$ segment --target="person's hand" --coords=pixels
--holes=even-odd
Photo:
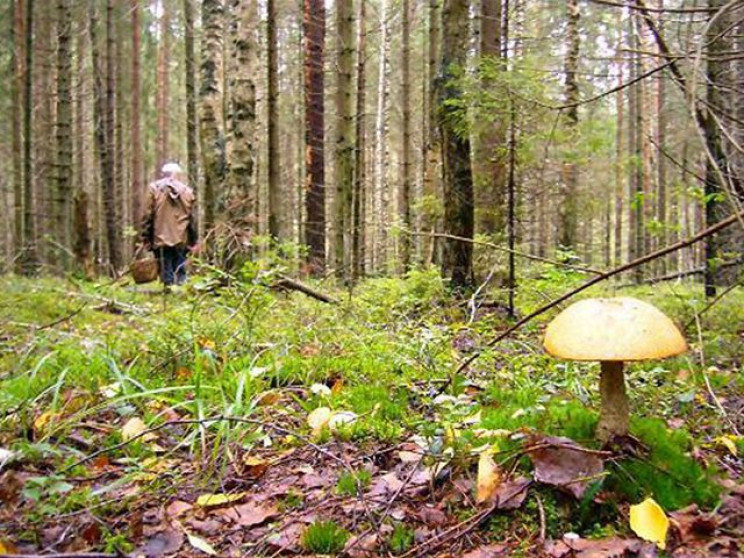
[[[198,243],[195,244],[188,248],[190,254],[194,255],[198,255],[201,251],[201,245]]]

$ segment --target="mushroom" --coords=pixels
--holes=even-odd
[[[597,439],[604,443],[616,436],[627,436],[629,425],[629,402],[624,382],[623,365],[625,361],[660,359],[680,354],[687,350],[687,345],[682,335],[671,319],[651,304],[629,297],[586,299],[573,304],[561,312],[547,327],[544,343],[547,352],[559,358],[582,361],[600,361],[601,367],[600,385],[601,403],[600,417],[596,432]]]

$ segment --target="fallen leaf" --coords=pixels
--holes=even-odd
[[[273,405],[277,403],[281,400],[281,393],[276,391],[268,391],[261,394],[259,394],[256,399],[256,404],[260,406],[269,406]]]
[[[124,424],[121,430],[122,441],[126,442],[135,438],[144,442],[151,441],[157,438],[157,436],[151,432],[144,433],[149,429],[140,417],[133,417]]]
[[[323,396],[330,396],[332,392],[330,388],[324,384],[319,383],[315,383],[310,386],[310,390],[313,394]]]
[[[134,556],[144,556],[147,558],[159,558],[166,555],[171,555],[177,552],[181,547],[184,540],[184,536],[180,531],[172,530],[156,533],[145,545],[134,552]]]
[[[0,540],[0,555],[11,554],[17,554],[18,550],[16,546],[11,543],[6,541]]]
[[[229,519],[238,525],[244,527],[249,527],[262,524],[269,519],[275,517],[279,514],[278,508],[273,505],[265,506],[253,503],[248,503],[226,509],[219,510],[218,514]]]
[[[245,466],[243,470],[245,476],[251,479],[256,479],[263,475],[270,466],[271,462],[266,460],[262,457],[245,454],[243,457],[243,465]]]
[[[504,556],[508,556],[509,549],[506,545],[498,544],[493,544],[491,545],[483,546],[479,548],[463,554],[461,558],[498,558]]]
[[[423,454],[411,451],[402,450],[398,452],[398,457],[402,463],[416,463],[422,459],[422,455]]]
[[[193,507],[192,505],[186,502],[180,500],[176,500],[167,505],[165,510],[168,517],[176,518],[190,511]]]
[[[7,463],[11,461],[16,458],[16,453],[12,451],[4,449],[5,448],[0,448],[0,470]]]
[[[246,495],[243,491],[238,493],[226,494],[222,493],[214,494],[205,494],[198,497],[196,502],[197,506],[205,508],[221,506],[241,500]]]
[[[535,439],[534,444],[535,448],[527,452],[534,464],[534,478],[539,482],[559,487],[573,495],[576,499],[581,499],[589,485],[603,476],[603,460],[597,455],[588,451],[569,438],[557,437],[546,437]]]
[[[188,540],[191,546],[209,555],[216,556],[217,554],[216,550],[204,539],[193,534],[187,533]]]
[[[313,435],[317,436],[328,423],[332,415],[331,409],[327,407],[318,407],[309,414],[307,418],[307,422],[311,429],[312,429]]]
[[[520,477],[513,480],[505,481],[499,485],[492,496],[493,500],[496,504],[497,509],[504,510],[516,509],[520,508],[527,496],[527,489],[532,482],[524,477]]]
[[[729,453],[735,457],[738,457],[738,449],[734,440],[732,436],[728,435],[723,435],[725,436],[720,436],[715,439],[715,442],[724,447],[729,451]]]
[[[38,433],[43,432],[46,427],[58,418],[58,414],[51,411],[45,411],[38,416],[34,421],[33,425],[34,431]]]
[[[477,492],[476,499],[477,503],[482,503],[489,500],[492,496],[502,480],[502,475],[500,469],[489,452],[483,452],[480,456],[478,465],[477,486]]]
[[[669,521],[666,515],[660,506],[652,498],[648,498],[640,504],[630,506],[630,527],[638,536],[645,540],[656,543],[661,550],[665,549],[667,532],[669,527]]]

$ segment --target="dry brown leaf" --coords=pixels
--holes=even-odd
[[[490,454],[484,451],[480,456],[478,465],[477,486],[476,503],[482,503],[488,501],[492,496],[502,481],[502,473]]]
[[[136,438],[138,440],[144,442],[151,441],[157,438],[157,436],[151,432],[144,433],[149,429],[141,418],[137,417],[133,417],[124,424],[121,430],[122,441],[126,442]]]
[[[536,481],[559,487],[569,493],[580,500],[591,483],[602,477],[604,469],[603,461],[599,456],[586,450],[569,438],[557,437],[545,437],[534,440],[535,448],[527,452],[534,464],[534,476]]]
[[[179,517],[194,508],[193,507],[192,504],[179,500],[175,500],[168,505],[165,510],[168,517],[175,518]]]
[[[144,556],[147,558],[158,558],[176,553],[182,546],[185,538],[182,532],[177,530],[167,530],[158,533],[148,540],[146,544],[135,551],[134,556]]]
[[[269,519],[277,516],[280,513],[276,505],[263,505],[252,503],[248,503],[218,511],[218,515],[229,519],[238,525],[244,527],[249,527],[262,524]]]

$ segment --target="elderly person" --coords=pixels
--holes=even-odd
[[[186,257],[189,251],[196,252],[198,248],[194,214],[195,195],[191,188],[176,178],[183,171],[177,163],[167,163],[162,168],[163,177],[149,185],[147,190],[141,238],[144,245],[155,252],[160,264],[161,281],[167,286],[184,282],[186,278]]]

